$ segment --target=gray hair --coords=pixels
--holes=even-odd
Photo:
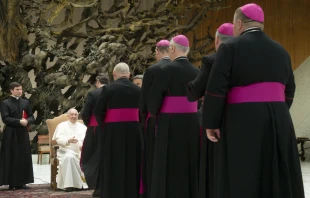
[[[67,114],[69,114],[73,111],[76,111],[77,114],[79,114],[77,110],[74,108],[70,108],[67,112]]]
[[[173,41],[175,40],[171,39],[170,44],[170,45],[174,45],[178,51],[180,51],[184,53],[188,53],[190,51],[190,47],[186,47],[178,44]]]
[[[142,80],[143,79],[143,75],[138,75],[134,76],[133,80],[136,79],[141,79]]]
[[[158,52],[159,52],[163,54],[170,52],[169,51],[169,46],[157,46],[156,48]]]
[[[227,35],[221,34],[219,33],[217,29],[216,33],[216,37],[218,37],[221,42],[224,43],[233,38],[235,37]]]
[[[105,84],[109,84],[109,78],[105,76],[100,75],[96,77],[96,80],[100,82],[100,84],[104,85]]]
[[[120,74],[128,74],[129,72],[129,67],[126,63],[120,62],[122,63],[119,63],[115,66],[113,71]]]

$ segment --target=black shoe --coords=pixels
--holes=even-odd
[[[11,186],[10,184],[9,189],[10,190],[16,190],[16,187],[15,186]]]
[[[93,192],[92,197],[100,197],[100,189],[97,189]]]
[[[26,185],[21,185],[23,186],[17,186],[16,189],[25,189],[25,190],[30,188],[30,187]]]
[[[67,188],[65,188],[65,191],[67,192],[71,192],[75,189],[71,187]]]

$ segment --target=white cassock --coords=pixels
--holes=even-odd
[[[87,127],[79,122],[73,123],[69,121],[66,121],[59,124],[56,128],[53,138],[57,143],[60,146],[57,152],[59,163],[58,169],[58,173],[56,178],[57,184],[57,188],[62,189],[73,187],[74,188],[88,188],[87,184],[86,184],[83,172],[82,172],[79,164],[81,155],[80,147],[82,146],[85,136]],[[74,137],[79,141],[75,144],[67,142],[70,139]]]

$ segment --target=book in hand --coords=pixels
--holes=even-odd
[[[28,119],[28,115],[27,115],[26,111],[23,110],[22,114],[22,118],[26,120]],[[28,126],[25,127],[28,129],[29,132],[30,127]]]

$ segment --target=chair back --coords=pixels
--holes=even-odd
[[[51,148],[49,149],[53,150],[53,146],[57,144],[55,140],[52,140],[53,136],[57,126],[62,122],[67,121],[68,119],[67,114],[63,114],[59,116],[52,119],[47,119],[46,122],[48,128],[49,136],[49,143]]]
[[[68,117],[67,114],[63,114],[59,116],[52,119],[47,119],[46,122],[48,129],[49,135],[49,139],[50,149],[53,150],[53,146],[57,144],[56,140],[52,140],[53,136],[55,132],[56,128],[61,122],[68,121]],[[77,121],[83,124],[83,120],[79,120]]]
[[[37,141],[38,145],[45,145],[50,144],[49,139],[49,135],[38,135],[38,143]]]

